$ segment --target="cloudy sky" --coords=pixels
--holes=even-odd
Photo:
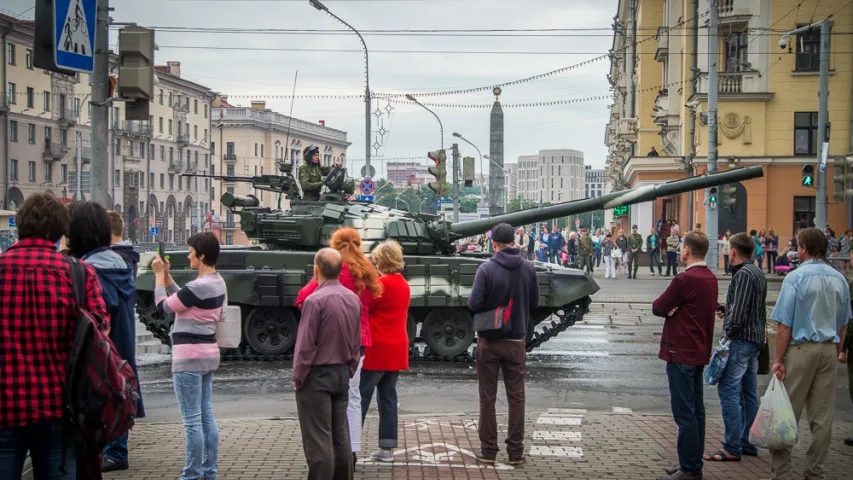
[[[370,53],[370,85],[373,93],[414,94],[491,86],[578,64],[606,53],[612,42],[610,26],[618,0],[325,0],[326,7],[360,31],[381,30],[363,35]],[[363,57],[358,39],[352,33],[320,32],[315,34],[257,33],[261,29],[334,30],[345,28],[326,13],[316,10],[305,0],[111,0],[114,22],[135,22],[143,26],[246,30],[237,33],[157,31],[156,62],[181,61],[183,76],[230,96],[229,102],[248,106],[251,99],[265,99],[267,107],[287,115],[291,99],[273,97],[290,95],[297,69],[296,95],[359,95],[364,89]],[[606,58],[541,80],[503,87],[506,163],[516,162],[519,155],[534,154],[541,149],[570,148],[584,151],[587,164],[603,168],[606,153],[603,138],[609,100],[596,100],[563,105],[509,108],[513,104],[562,101],[608,95]],[[373,150],[374,161],[381,174],[381,159],[420,157],[426,163],[426,152],[439,148],[440,137],[436,118],[418,106],[395,103],[389,119],[387,112],[380,121],[387,132],[378,151]],[[294,116],[346,131],[352,144],[348,151],[349,160],[364,159],[364,104],[361,98],[312,99],[296,98],[293,107]],[[490,108],[431,107],[444,123],[444,147],[458,141],[462,155],[478,156],[474,150],[450,134],[457,131],[488,153]],[[421,102],[461,105],[491,105],[494,99],[490,89],[473,93],[418,98]],[[2,9],[20,13],[33,6],[33,0],[6,0]],[[455,30],[459,32],[426,32],[398,34],[387,30]],[[374,101],[373,109],[387,107],[387,100]],[[374,115],[373,131],[380,129]],[[511,32],[481,32],[490,29]]]

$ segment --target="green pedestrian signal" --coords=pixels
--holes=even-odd
[[[814,168],[812,165],[808,164],[803,166],[802,171],[802,176],[801,185],[805,187],[811,188],[815,188]]]
[[[709,207],[712,209],[716,209],[718,201],[718,192],[717,187],[711,187],[709,190]]]

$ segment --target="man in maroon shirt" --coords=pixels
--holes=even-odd
[[[329,247],[316,252],[314,263],[314,277],[319,286],[303,303],[293,361],[293,378],[304,451],[309,468],[308,480],[349,480],[353,478],[353,467],[347,413],[349,394],[349,379],[355,374],[360,358],[361,334],[360,326],[362,303],[358,296],[337,281],[343,267],[340,253]]]
[[[52,194],[36,194],[29,197],[17,211],[17,229],[20,240],[0,256],[0,470],[3,478],[20,478],[28,450],[32,459],[34,479],[73,480],[76,475],[75,444],[63,421],[63,389],[66,379],[66,368],[73,341],[78,307],[75,302],[69,261],[57,251],[56,244],[68,229],[70,220],[69,209]],[[87,275],[86,292],[88,311],[107,319],[107,312],[97,275],[92,267],[84,263]]]
[[[664,293],[653,302],[653,313],[657,316],[666,317],[658,357],[668,363],[666,369],[671,396],[671,405],[674,419],[678,426],[677,451],[680,466],[666,470],[670,476],[661,478],[679,480],[700,479],[702,475],[702,456],[705,439],[705,409],[703,399],[703,371],[710,358],[718,292],[717,278],[706,265],[705,259],[709,246],[709,240],[703,232],[693,231],[684,236],[681,257],[688,269],[673,279]]]

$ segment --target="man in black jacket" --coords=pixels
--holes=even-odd
[[[508,333],[497,331],[478,332],[476,359],[480,401],[479,430],[481,450],[477,457],[478,461],[489,464],[494,463],[498,452],[495,404],[499,372],[503,372],[509,410],[509,421],[506,444],[510,465],[522,465],[525,461],[523,440],[525,420],[525,388],[524,381],[526,358],[525,341],[531,328],[531,311],[537,307],[539,298],[539,288],[534,265],[520,257],[514,245],[513,228],[507,224],[499,224],[491,231],[491,240],[495,253],[488,263],[479,266],[468,302],[469,307],[474,313],[485,312],[507,305],[512,300]]]

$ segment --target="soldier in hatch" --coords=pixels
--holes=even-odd
[[[309,145],[303,152],[304,163],[298,168],[298,180],[303,192],[302,195],[303,200],[310,201],[319,201],[321,189],[323,186],[323,180],[329,173],[332,167],[320,165],[320,160],[319,147],[316,145]],[[342,166],[341,162],[335,162],[333,166]]]

